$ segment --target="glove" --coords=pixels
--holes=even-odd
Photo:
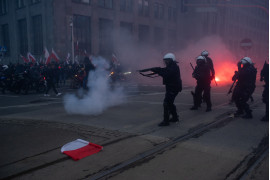
[[[156,68],[152,68],[151,71],[155,72],[153,73],[158,73],[159,72],[161,68],[157,67]]]

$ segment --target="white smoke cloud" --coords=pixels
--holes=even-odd
[[[68,94],[64,96],[64,107],[66,111],[70,114],[95,115],[100,114],[108,108],[125,102],[125,95],[122,86],[116,84],[112,87],[110,83],[109,74],[110,72],[106,70],[109,66],[106,60],[100,57],[93,59],[93,63],[96,67],[96,70],[89,73],[88,82],[89,91],[85,92],[79,89],[78,94]]]

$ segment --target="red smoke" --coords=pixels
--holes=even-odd
[[[229,61],[218,61],[214,64],[216,80],[217,84],[224,85],[232,82],[232,77],[237,69],[236,64]]]

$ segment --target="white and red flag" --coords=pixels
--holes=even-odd
[[[86,50],[84,50],[84,56],[88,56],[88,54]]]
[[[56,62],[59,62],[60,60],[58,56],[54,50],[52,47],[52,49],[51,58],[55,59]]]
[[[70,54],[70,53],[67,54],[66,63],[69,64],[71,55]]]
[[[103,149],[103,147],[99,145],[91,143],[87,141],[80,139],[78,139],[76,140],[66,144],[61,148],[61,152],[69,156],[74,160],[76,161],[88,156],[92,155],[93,154],[97,153]]]
[[[112,54],[112,62],[114,63],[118,63],[118,59],[115,54]]]
[[[36,60],[34,56],[29,52],[28,52],[27,56],[29,60],[31,60],[32,63],[36,63]]]
[[[50,63],[50,58],[51,60],[50,55],[46,47],[45,47],[44,51],[45,63],[46,65]]]
[[[21,55],[20,56],[26,64],[27,63],[30,61],[28,59]]]

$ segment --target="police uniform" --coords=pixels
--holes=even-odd
[[[246,57],[241,60],[241,64],[239,62],[238,67],[238,71],[233,78],[233,80],[237,79],[238,81],[237,82],[232,96],[237,108],[237,110],[235,114],[234,114],[236,117],[246,113],[243,117],[244,118],[252,118],[252,109],[251,111],[247,102],[254,91],[255,89],[256,77],[257,71],[253,65],[251,61],[250,58]],[[240,65],[243,64],[243,66],[241,69]],[[246,61],[246,59],[250,61]]]
[[[165,64],[166,62],[166,67],[164,68],[157,68],[152,71],[156,73],[159,75],[163,78],[163,84],[165,85],[166,89],[165,97],[163,103],[164,113],[164,117],[163,121],[158,125],[161,126],[165,126],[169,125],[169,122],[175,122],[179,121],[177,113],[176,106],[174,105],[174,101],[178,93],[182,91],[182,83],[181,79],[179,66],[176,63],[174,55],[170,53],[169,53],[164,56]],[[172,119],[170,119],[170,115],[172,115]]]
[[[207,107],[206,112],[211,111],[212,104],[211,101],[210,93],[211,85],[210,87],[211,81],[210,69],[205,59],[203,56],[199,56],[197,59],[197,65],[195,68],[193,74],[192,72],[193,79],[194,77],[197,81],[197,84],[195,88],[195,92],[193,96],[194,100],[194,104],[191,110],[197,110],[200,105],[202,101],[202,92],[204,93],[204,97],[203,98],[207,105]]]
[[[262,94],[262,100],[266,105],[266,107],[265,116],[260,120],[265,121],[269,121],[269,64],[265,63],[262,70],[261,71],[261,81],[265,81],[264,90]]]

